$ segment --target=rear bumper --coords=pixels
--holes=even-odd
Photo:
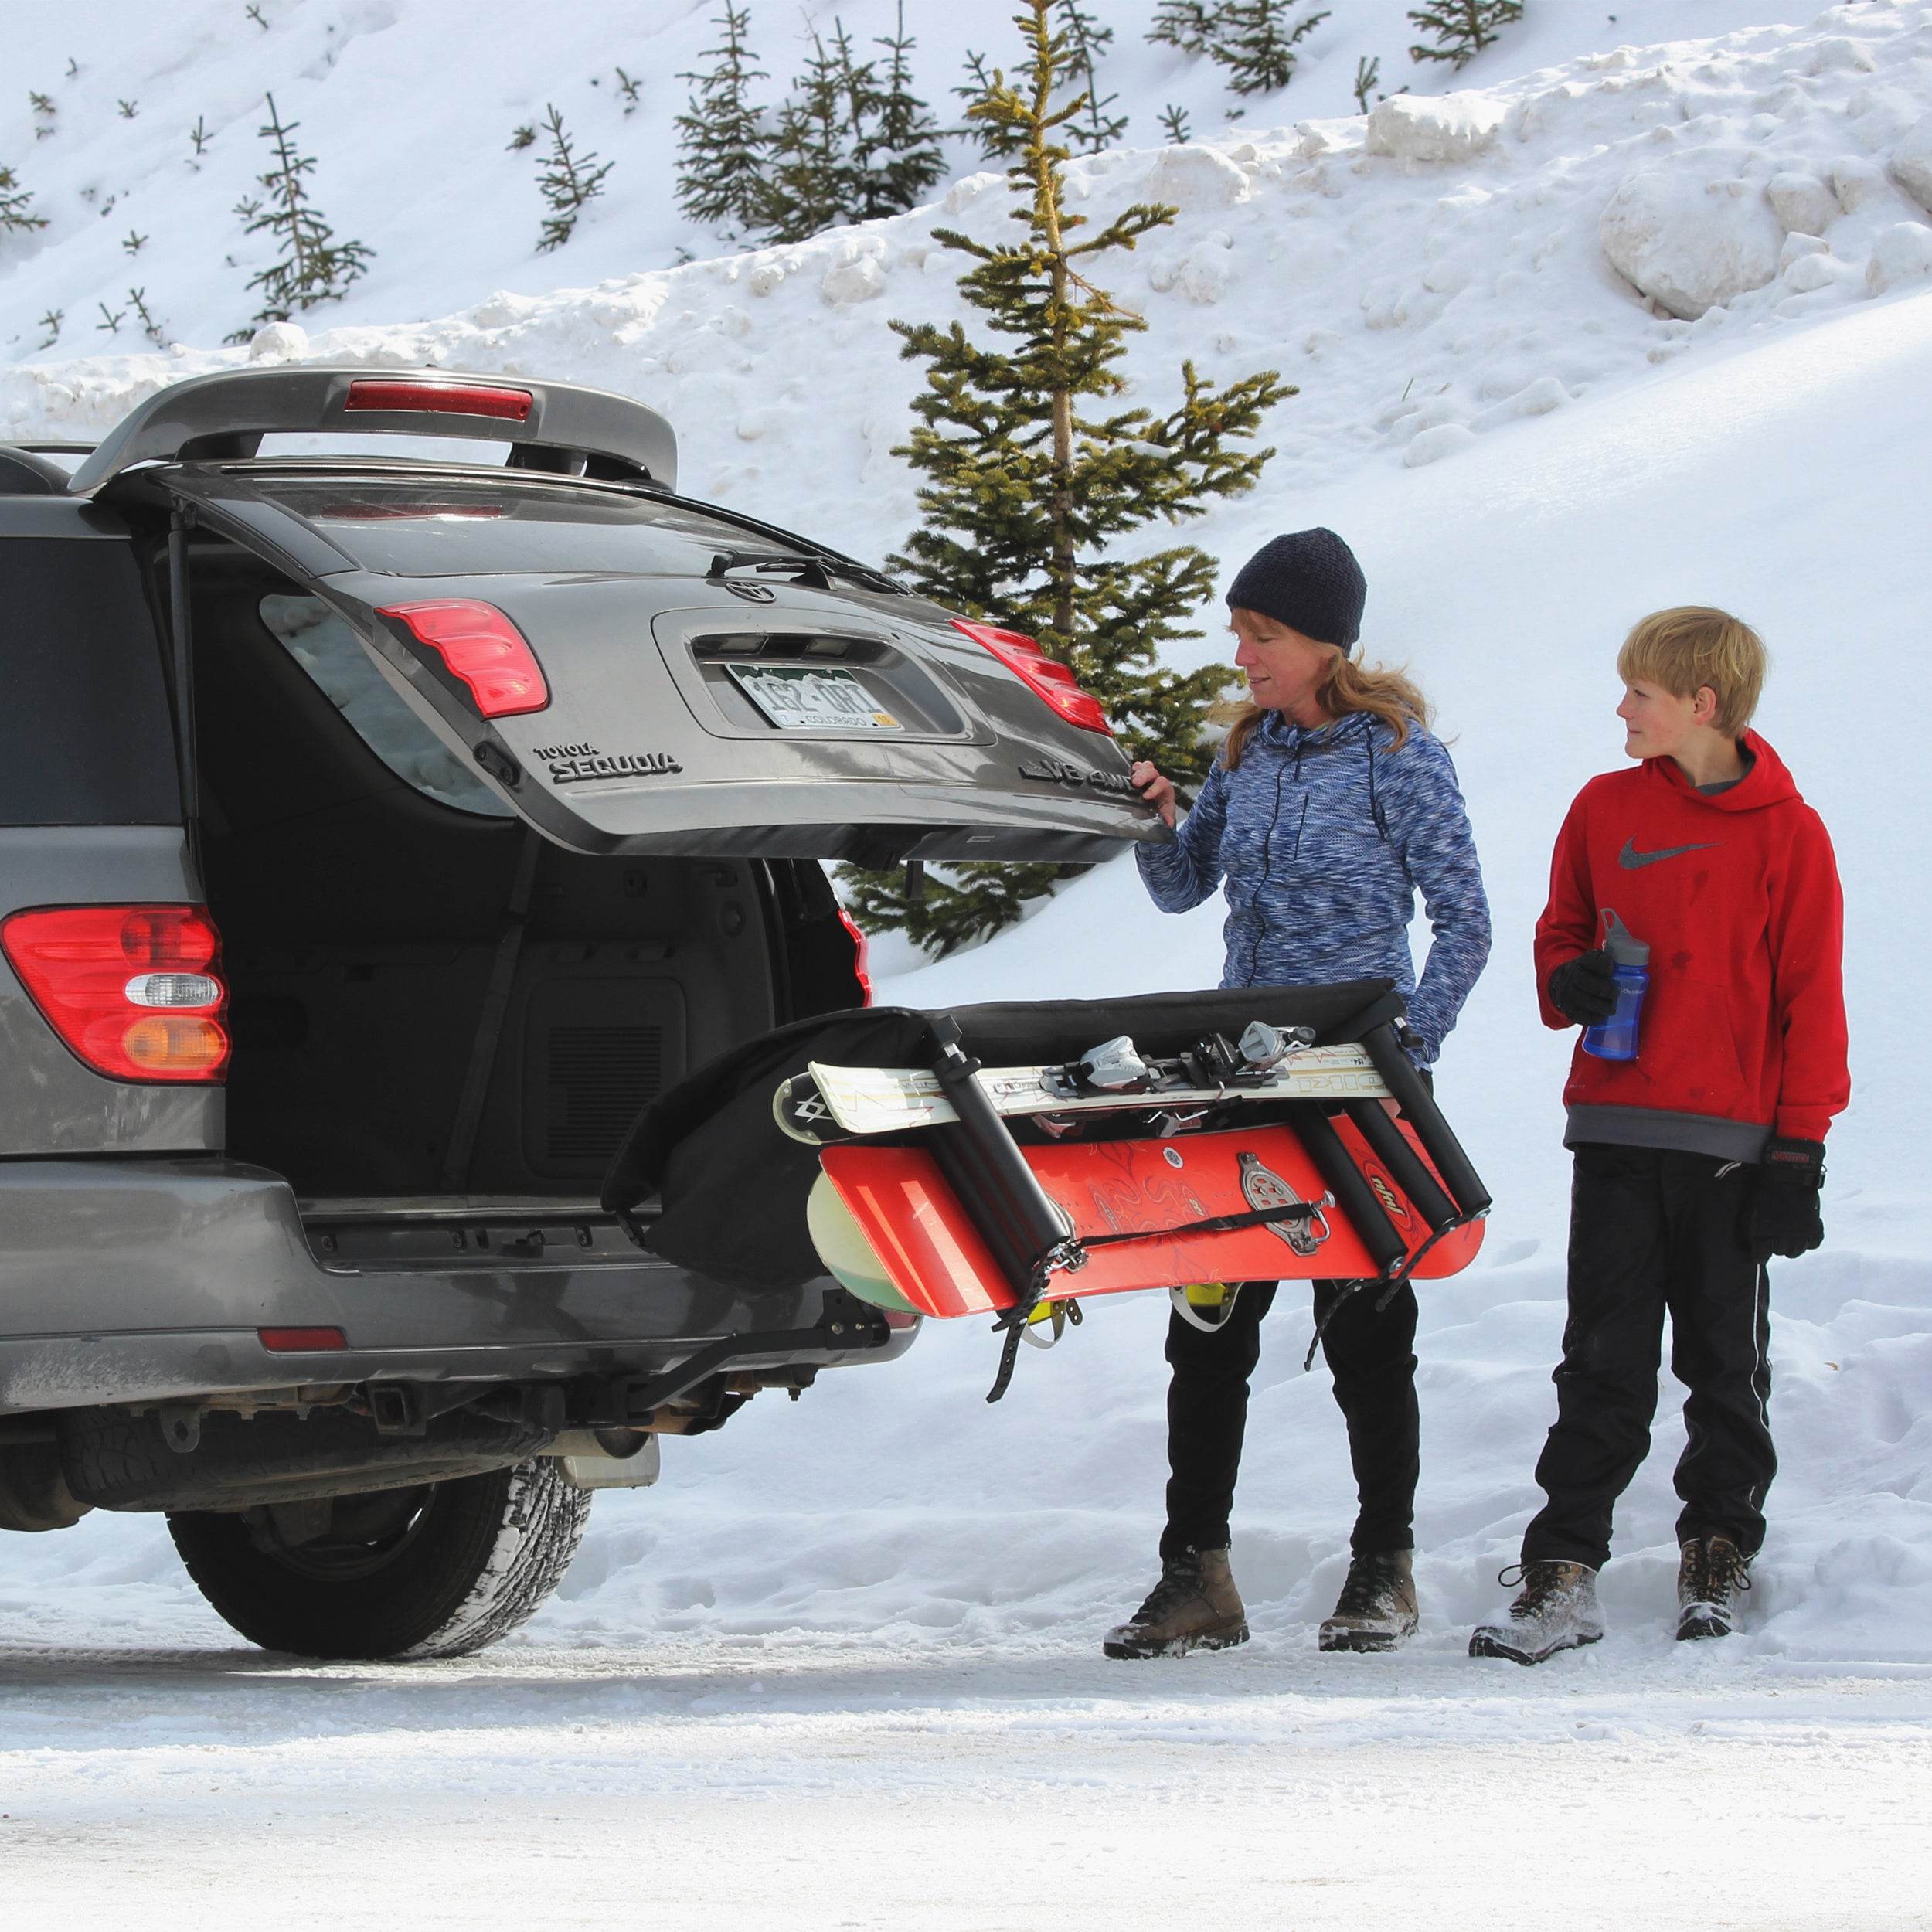
[[[658,1376],[709,1345],[741,1335],[783,1345],[732,1358],[734,1370],[798,1364],[828,1367],[893,1359],[910,1346],[916,1331],[852,1330],[841,1315],[847,1302],[828,1279],[784,1293],[745,1294],[642,1253],[618,1259],[557,1250],[514,1262],[472,1256],[461,1268],[325,1262],[311,1252],[292,1190],[268,1171],[216,1159],[0,1162],[0,1414],[112,1403],[173,1401],[328,1382],[562,1379],[584,1375]],[[260,1331],[279,1328],[339,1328],[348,1349],[288,1353],[265,1348]]]

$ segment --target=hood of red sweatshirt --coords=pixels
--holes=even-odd
[[[1740,748],[1754,760],[1744,777],[1729,790],[1711,795],[1699,791],[1673,759],[1667,757],[1645,760],[1645,776],[1664,785],[1692,803],[1716,811],[1734,813],[1755,811],[1801,797],[1787,768],[1770,746],[1754,732],[1747,730],[1740,740]]]

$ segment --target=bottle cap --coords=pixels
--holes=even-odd
[[[1604,946],[1616,965],[1647,968],[1651,949],[1648,944],[1635,939],[1625,928],[1614,909],[1605,909],[1600,913],[1605,926]]]

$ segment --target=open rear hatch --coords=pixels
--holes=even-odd
[[[1128,764],[1096,703],[1022,638],[961,620],[821,546],[671,493],[675,453],[668,426],[637,403],[564,386],[311,369],[284,372],[271,397],[255,376],[223,375],[177,386],[137,412],[74,481],[76,490],[162,485],[188,515],[270,561],[332,607],[356,632],[376,665],[447,746],[550,840],[583,852],[728,854],[859,860],[1101,859],[1131,841],[1166,835],[1128,783]],[[264,431],[395,430],[516,441],[509,468],[258,455]]]

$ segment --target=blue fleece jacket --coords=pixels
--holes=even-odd
[[[1488,958],[1491,942],[1490,916],[1470,826],[1448,750],[1427,730],[1414,727],[1399,750],[1391,727],[1367,713],[1355,713],[1317,729],[1304,728],[1270,710],[1252,733],[1234,770],[1217,761],[1172,842],[1138,846],[1135,857],[1151,895],[1162,910],[1179,913],[1204,902],[1225,880],[1226,958],[1221,985],[1325,983],[1372,975],[1393,977],[1409,1000],[1410,1022],[1433,1062]],[[1420,889],[1434,936],[1418,987],[1406,933]]]

